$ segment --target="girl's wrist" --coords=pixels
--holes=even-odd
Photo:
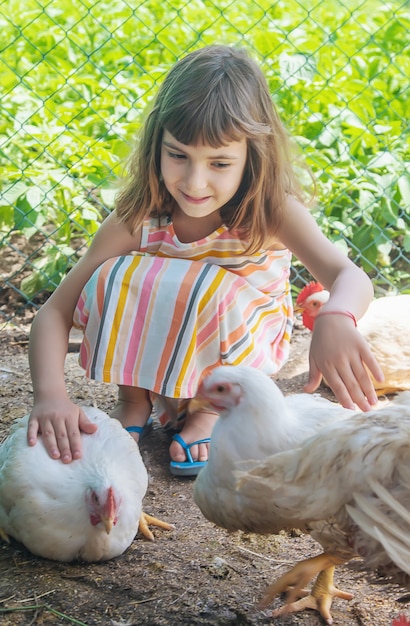
[[[329,315],[340,315],[348,317],[354,322],[355,327],[357,327],[357,322],[356,318],[352,312],[345,310],[323,310],[325,311],[321,311],[316,315],[316,319],[317,319],[322,316]]]

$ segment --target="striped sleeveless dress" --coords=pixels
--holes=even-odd
[[[184,417],[187,402],[180,401],[193,397],[202,378],[219,364],[248,365],[263,370],[269,375],[275,374],[288,357],[293,314],[289,280],[291,255],[288,250],[264,251],[248,256],[243,253],[247,246],[226,227],[222,226],[205,238],[191,243],[180,243],[168,218],[158,223],[157,218],[144,221],[140,251],[136,253],[107,260],[94,273],[83,289],[74,314],[74,325],[83,331],[84,337],[80,350],[79,361],[87,376],[100,381],[149,389],[161,424],[175,427]]]

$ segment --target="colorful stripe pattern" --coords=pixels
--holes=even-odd
[[[287,250],[268,252],[264,251],[252,256],[244,256],[244,244],[225,227],[220,228],[205,239],[189,244],[181,243],[176,237],[171,223],[147,220],[144,225],[140,253],[108,260],[99,267],[85,286],[74,315],[74,324],[84,331],[84,339],[80,352],[80,363],[89,377],[100,381],[141,387],[168,398],[193,398],[202,376],[219,364],[246,364],[262,369],[269,374],[275,374],[288,356],[292,322],[292,305],[289,286],[290,254]]]

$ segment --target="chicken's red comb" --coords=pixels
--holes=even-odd
[[[323,291],[324,286],[317,282],[313,281],[307,284],[300,292],[297,297],[296,302],[297,305],[301,305],[308,297],[315,293]]]
[[[401,614],[398,618],[394,619],[392,623],[392,626],[410,626],[410,622],[405,615]]]

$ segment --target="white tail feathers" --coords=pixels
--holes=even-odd
[[[391,559],[400,569],[410,575],[410,512],[377,481],[368,479],[368,483],[379,502],[357,493],[353,494],[355,506],[346,505],[347,512],[353,520],[361,529],[380,543]],[[382,509],[395,513],[395,515],[387,515]]]
[[[375,531],[375,535],[393,562],[403,571],[410,576],[410,552],[407,541],[407,548],[404,546],[402,541],[398,541],[390,537],[385,537],[376,527]]]

